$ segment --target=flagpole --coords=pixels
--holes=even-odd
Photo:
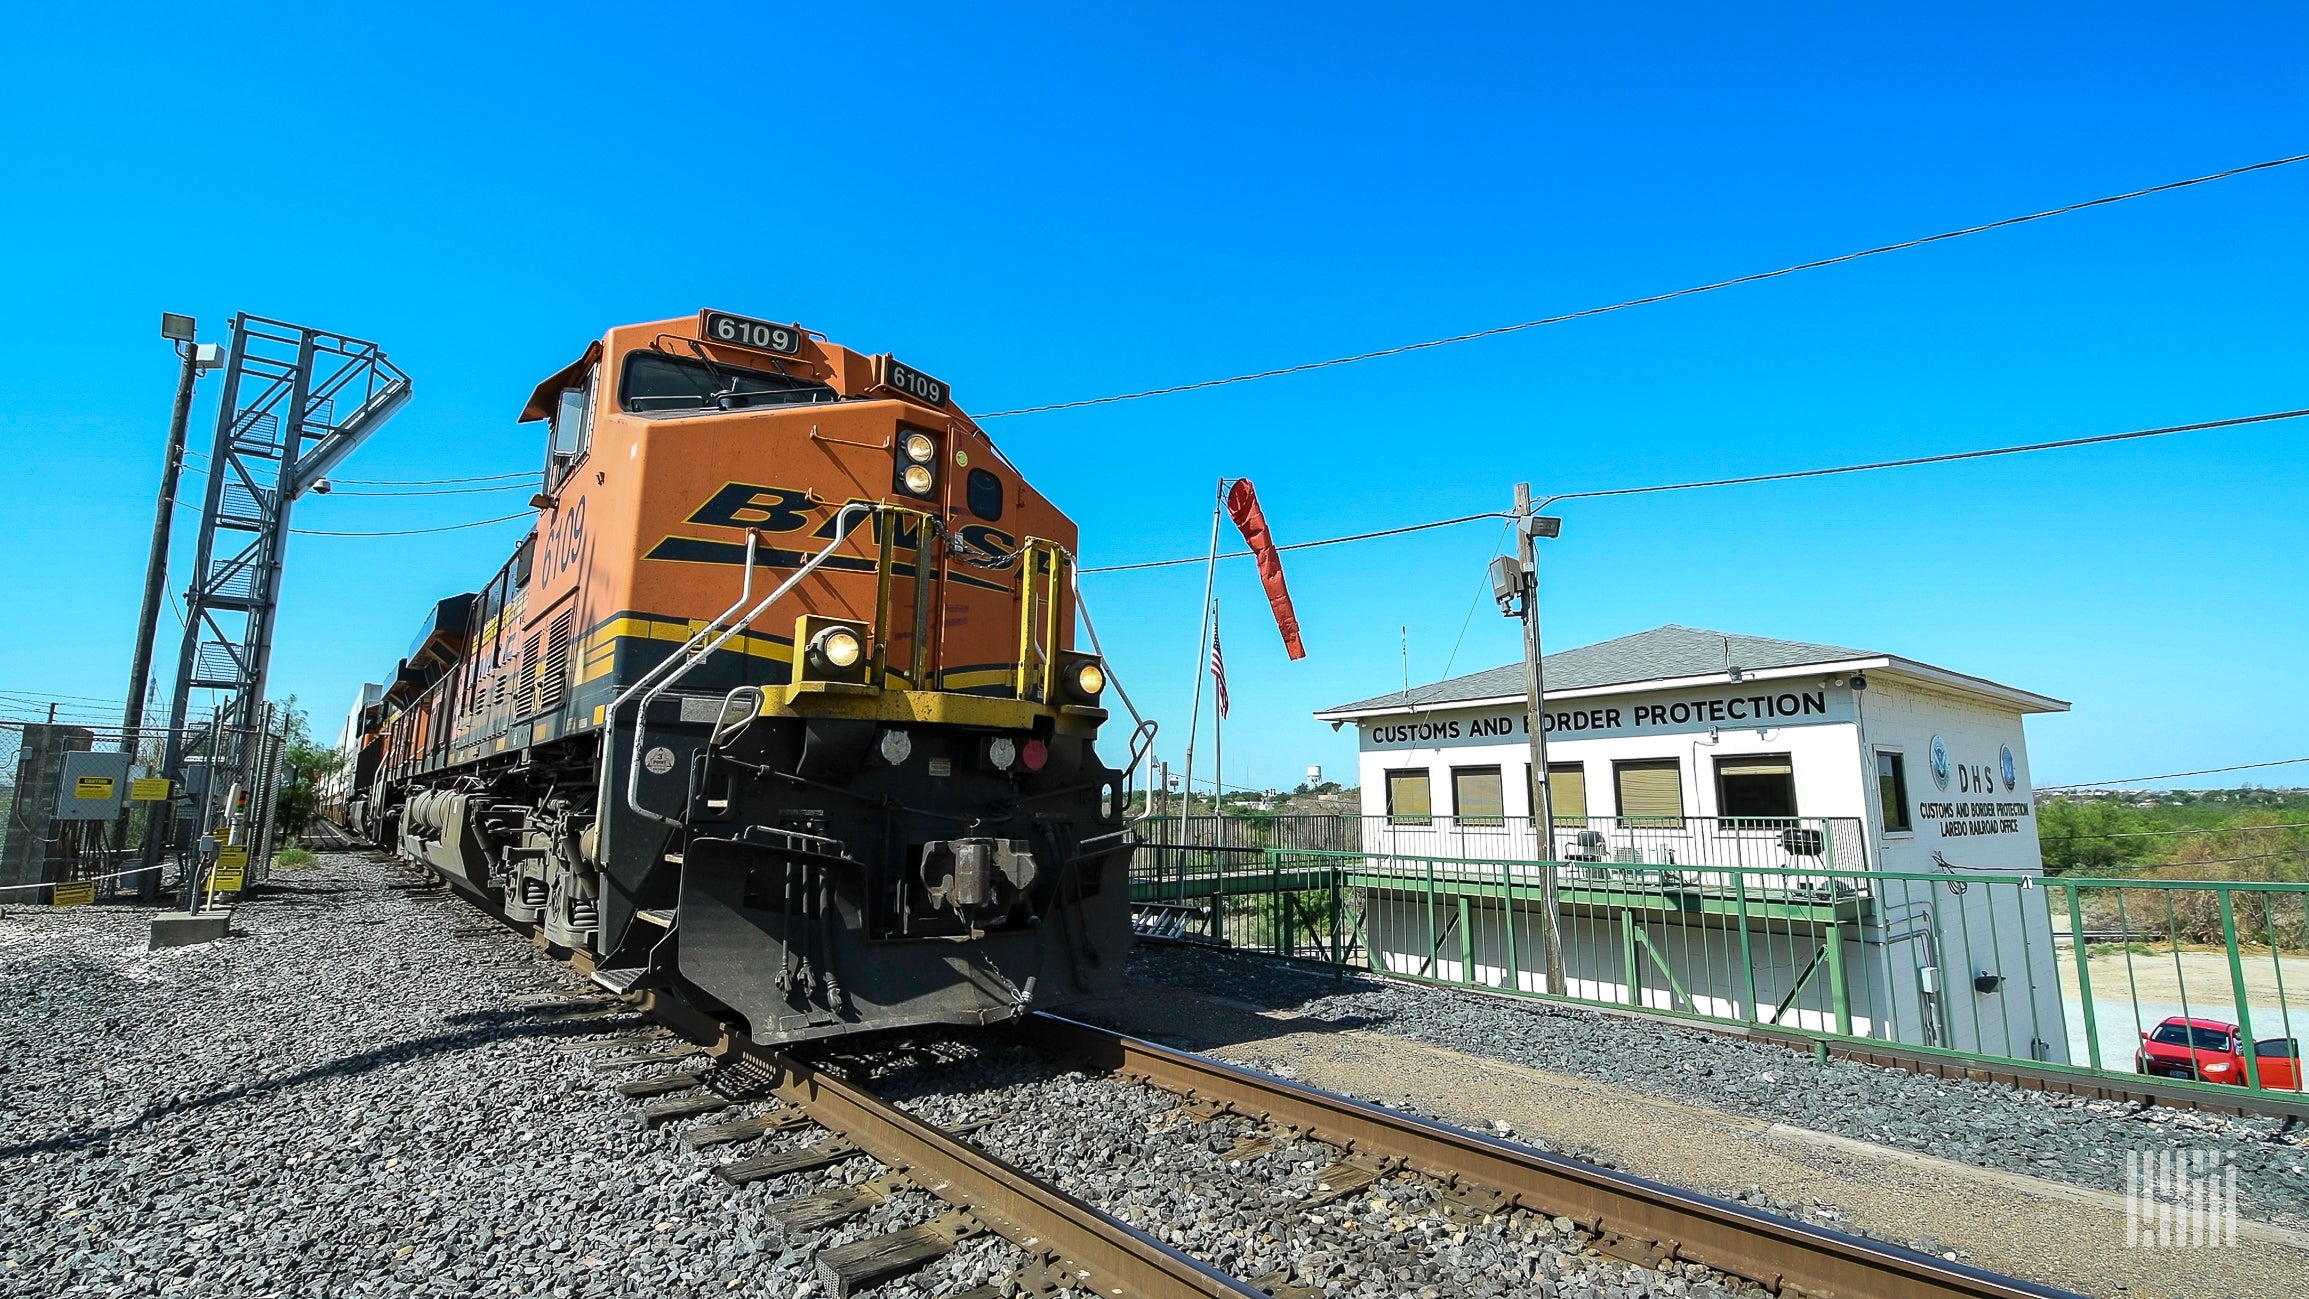
[[[1214,843],[1224,847],[1223,814],[1223,722],[1226,710],[1223,675],[1223,652],[1220,648],[1220,604],[1214,595],[1211,606],[1214,688],[1213,753],[1214,779]]]
[[[1179,826],[1179,845],[1182,851],[1186,845],[1191,808],[1195,750],[1204,677],[1208,663],[1208,640],[1218,544],[1226,481],[1222,476],[1218,481],[1218,498],[1214,504],[1206,573],[1206,585],[1202,606],[1202,615],[1195,666],[1195,686],[1185,758],[1185,776]]]

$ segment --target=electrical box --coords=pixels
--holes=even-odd
[[[1928,996],[1940,993],[1940,971],[1937,966],[1927,965],[1919,968],[1918,972],[1921,991]]]
[[[84,752],[65,753],[57,798],[56,817],[61,820],[103,821],[117,818],[129,793],[129,771],[132,755],[120,752]]]

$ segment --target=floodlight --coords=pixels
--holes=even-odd
[[[164,312],[162,316],[161,333],[164,339],[177,342],[193,342],[196,335],[196,322],[192,316]]]

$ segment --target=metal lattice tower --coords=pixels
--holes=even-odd
[[[236,316],[205,497],[172,701],[166,775],[179,775],[192,691],[214,691],[224,698],[223,724],[230,734],[254,735],[261,718],[291,506],[409,400],[412,384],[373,342],[242,314]],[[247,787],[254,750],[228,762],[226,773]],[[148,834],[148,861],[156,860],[164,835]]]

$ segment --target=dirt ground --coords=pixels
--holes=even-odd
[[[2190,1008],[2209,1007],[2227,1016],[2235,1002],[2232,975],[2225,951],[2182,951],[2177,958],[2168,950],[2128,953],[2113,949],[2091,955],[2086,962],[2097,1005],[2137,997],[2144,1003],[2180,1004],[2185,989]],[[2241,953],[2240,964],[2258,1032],[2264,1015],[2272,1021],[2267,1033],[2274,1035],[2280,1007],[2289,1007],[2297,1033],[2309,1027],[2309,956],[2275,956],[2265,949]],[[2072,1000],[2079,994],[2073,957],[2065,946],[2059,950],[2063,993]]]
[[[2235,1248],[2127,1248],[2122,1196],[1900,1151],[1556,1075],[1278,1011],[1270,1012],[1168,986],[1136,984],[1122,997],[1069,1012],[1169,1044],[1271,1071],[1279,1066],[1307,1083],[1369,1099],[1411,1103],[1423,1112],[1480,1130],[1505,1121],[1519,1136],[1612,1162],[1626,1172],[1728,1198],[1756,1185],[1777,1200],[1831,1204],[1858,1223],[1901,1239],[1933,1238],[1976,1266],[2107,1299],[2221,1295],[2273,1299],[2309,1292],[2309,1233],[2261,1224],[2245,1224]]]

